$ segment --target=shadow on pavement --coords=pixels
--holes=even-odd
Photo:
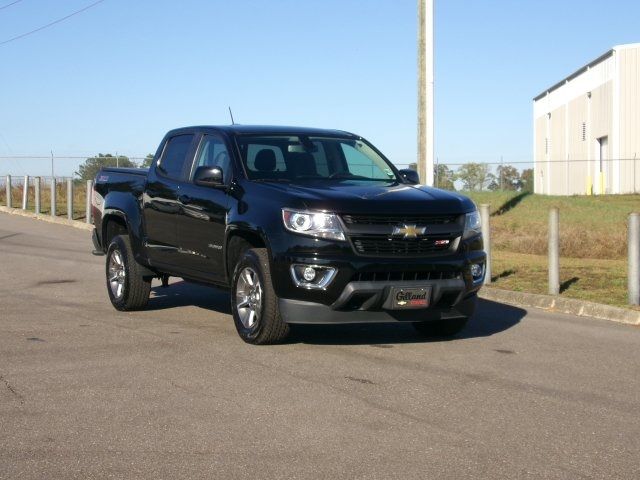
[[[420,336],[409,323],[331,325],[294,325],[289,343],[349,345],[368,344],[382,348],[388,348],[390,344],[430,342],[489,336],[506,330],[517,324],[527,313],[522,309],[479,298],[477,312],[463,331],[455,337],[447,338],[429,338]],[[160,310],[191,305],[229,315],[230,311],[229,291],[185,282],[172,283],[168,288],[153,287],[147,310]]]
[[[151,296],[146,310],[161,310],[186,306],[194,306],[227,314],[231,313],[230,307],[229,292],[208,286],[180,281],[169,285],[169,287],[165,288],[158,286],[153,287],[151,291]]]
[[[464,330],[454,337],[424,337],[417,333],[410,324],[402,323],[378,324],[328,325],[313,325],[295,326],[291,342],[298,342],[312,344],[343,345],[351,345],[366,344],[383,348],[390,348],[393,344],[439,342],[460,339],[490,336],[508,329],[517,324],[527,313],[523,309],[483,299],[479,299],[476,313]]]

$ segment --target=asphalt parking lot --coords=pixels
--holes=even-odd
[[[104,284],[104,257],[92,257],[89,232],[0,213],[0,478],[328,478],[567,478],[640,479],[640,328],[483,302],[478,315],[459,337],[450,341],[420,339],[408,324],[298,328],[290,344],[257,348],[243,343],[235,333],[225,292],[178,282],[166,289],[155,287],[148,311],[122,314],[110,306]]]

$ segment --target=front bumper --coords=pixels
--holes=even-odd
[[[286,323],[301,324],[334,324],[367,323],[412,322],[434,321],[473,316],[478,295],[472,293],[452,307],[435,306],[427,309],[403,310],[380,310],[376,311],[366,310],[336,310],[329,306],[317,303],[288,299],[279,299],[279,308],[281,316]]]
[[[409,257],[368,257],[354,254],[351,245],[346,242],[338,243],[288,235],[273,236],[270,247],[272,280],[284,321],[290,323],[353,323],[366,322],[421,321],[467,316],[469,305],[482,285],[483,279],[472,279],[471,266],[475,264],[485,265],[486,257],[480,236],[461,241],[456,251],[444,254]],[[389,310],[387,301],[391,287],[413,287],[431,287],[431,299],[429,308],[411,310]],[[335,268],[337,272],[331,283],[322,289],[308,289],[297,287],[291,276],[291,264],[313,265]]]

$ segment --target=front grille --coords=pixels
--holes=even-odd
[[[349,214],[342,216],[343,221],[348,225],[401,225],[405,224],[426,225],[434,225],[451,224],[456,223],[458,215],[440,215],[436,216],[416,215],[355,215]]]
[[[397,281],[411,281],[432,280],[461,279],[461,272],[438,270],[433,271],[383,271],[361,272],[354,274],[352,281],[382,282]]]
[[[384,256],[392,256],[396,255],[405,256],[417,256],[442,252],[446,252],[452,244],[454,239],[450,238],[435,237],[430,237],[411,239],[406,239],[394,238],[383,236],[372,236],[370,237],[352,237],[353,244],[357,253],[365,255]],[[448,243],[437,244],[436,242],[448,239]]]

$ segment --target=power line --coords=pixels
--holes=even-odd
[[[0,7],[0,10],[2,10],[18,3],[22,1],[23,0],[16,0],[12,2]]]
[[[63,21],[67,19],[83,12],[106,0],[98,0],[93,3],[66,16],[58,19],[45,25],[33,30],[11,38],[4,41],[0,42],[0,46],[14,41],[23,38],[27,36],[45,29]]]

